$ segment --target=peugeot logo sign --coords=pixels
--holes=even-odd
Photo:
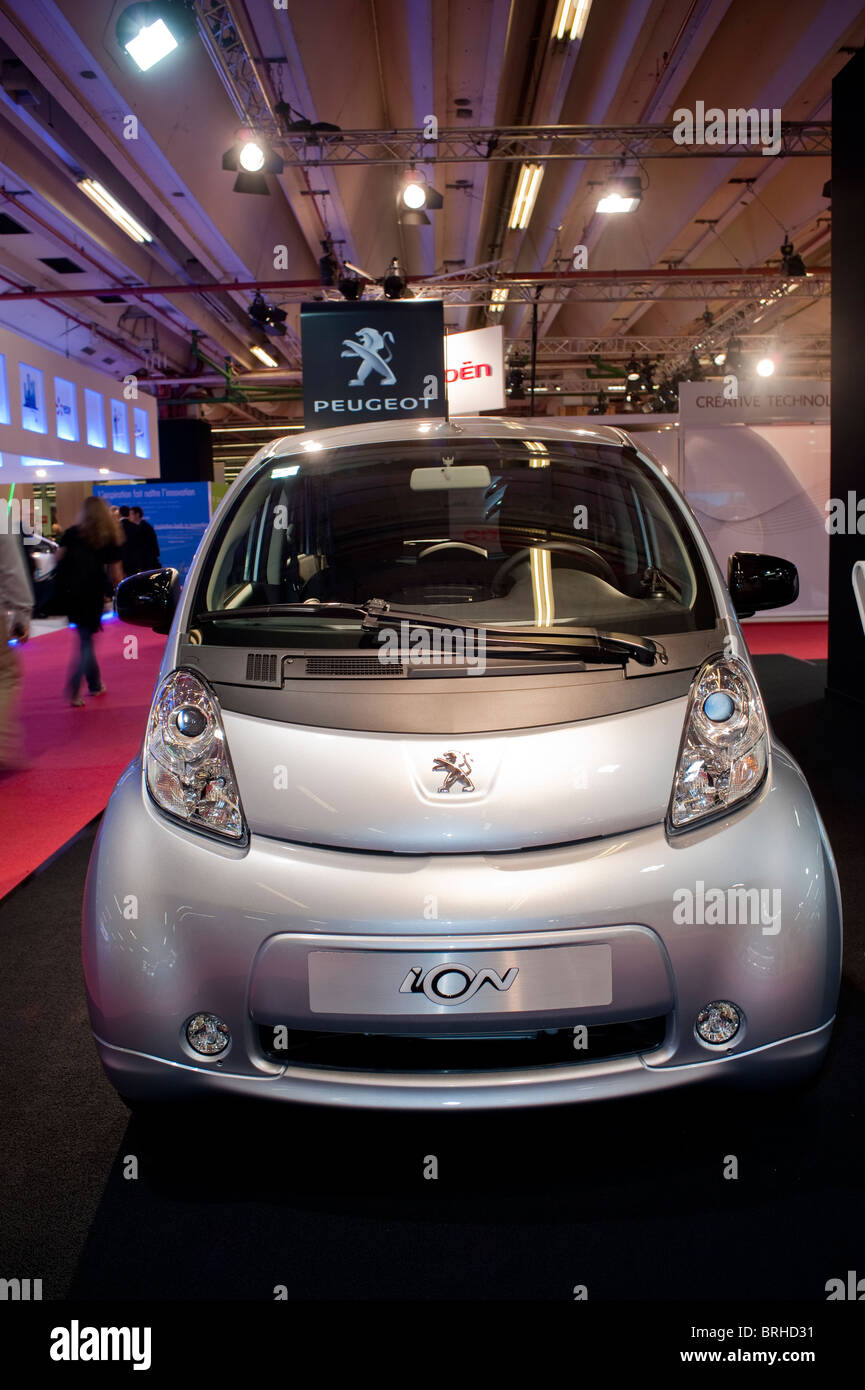
[[[452,1005],[467,1003],[486,983],[499,991],[508,991],[519,972],[519,967],[510,967],[503,977],[489,967],[476,971],[472,968],[458,963],[443,963],[426,970],[419,966],[411,967],[398,992],[423,993],[431,1002]]]

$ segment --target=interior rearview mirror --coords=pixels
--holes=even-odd
[[[750,617],[757,611],[782,607],[795,601],[799,593],[798,573],[795,564],[782,558],[762,553],[734,552],[728,560],[728,589],[738,617]]]
[[[172,568],[165,568],[153,571],[147,571],[133,575],[122,581],[118,587],[115,596],[115,611],[121,620],[132,625],[147,627],[159,634],[167,634],[171,626],[181,586],[178,571]]]
[[[415,491],[465,489],[485,489],[490,486],[491,476],[489,468],[485,465],[464,465],[454,466],[451,460],[444,459],[441,467],[417,467],[412,470],[410,478],[410,490]]]

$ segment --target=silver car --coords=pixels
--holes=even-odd
[[[728,589],[690,510],[664,469],[624,432],[604,425],[550,426],[493,417],[326,430],[285,438],[257,453],[220,504],[181,591],[170,569],[127,579],[117,595],[120,618],[170,633],[140,756],[121,775],[99,830],[86,885],[82,948],[93,1031],[108,1078],[129,1102],[216,1094],[396,1109],[524,1106],[633,1095],[703,1081],[770,1085],[815,1072],[828,1046],[840,980],[841,927],[838,883],[828,839],[800,768],[773,736],[737,617],[792,602],[799,586],[792,563],[743,552],[730,557]]]

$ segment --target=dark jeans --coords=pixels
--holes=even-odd
[[[101,688],[102,680],[93,645],[94,633],[79,625],[76,630],[79,638],[79,652],[77,662],[73,661],[67,681],[67,691],[69,698],[75,700],[78,696],[81,680],[86,679],[90,692],[94,693]]]

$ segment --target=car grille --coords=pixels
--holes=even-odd
[[[309,677],[369,679],[406,678],[408,669],[402,663],[385,663],[376,656],[369,657],[307,657],[305,674]]]
[[[662,1045],[666,1030],[665,1015],[641,1020],[587,1026],[587,1047],[575,1050],[573,1028],[525,1033],[447,1037],[322,1032],[288,1029],[285,1047],[275,1047],[275,1027],[259,1026],[259,1043],[267,1059],[297,1067],[329,1068],[370,1072],[417,1072],[483,1071],[579,1065],[648,1052]]]

